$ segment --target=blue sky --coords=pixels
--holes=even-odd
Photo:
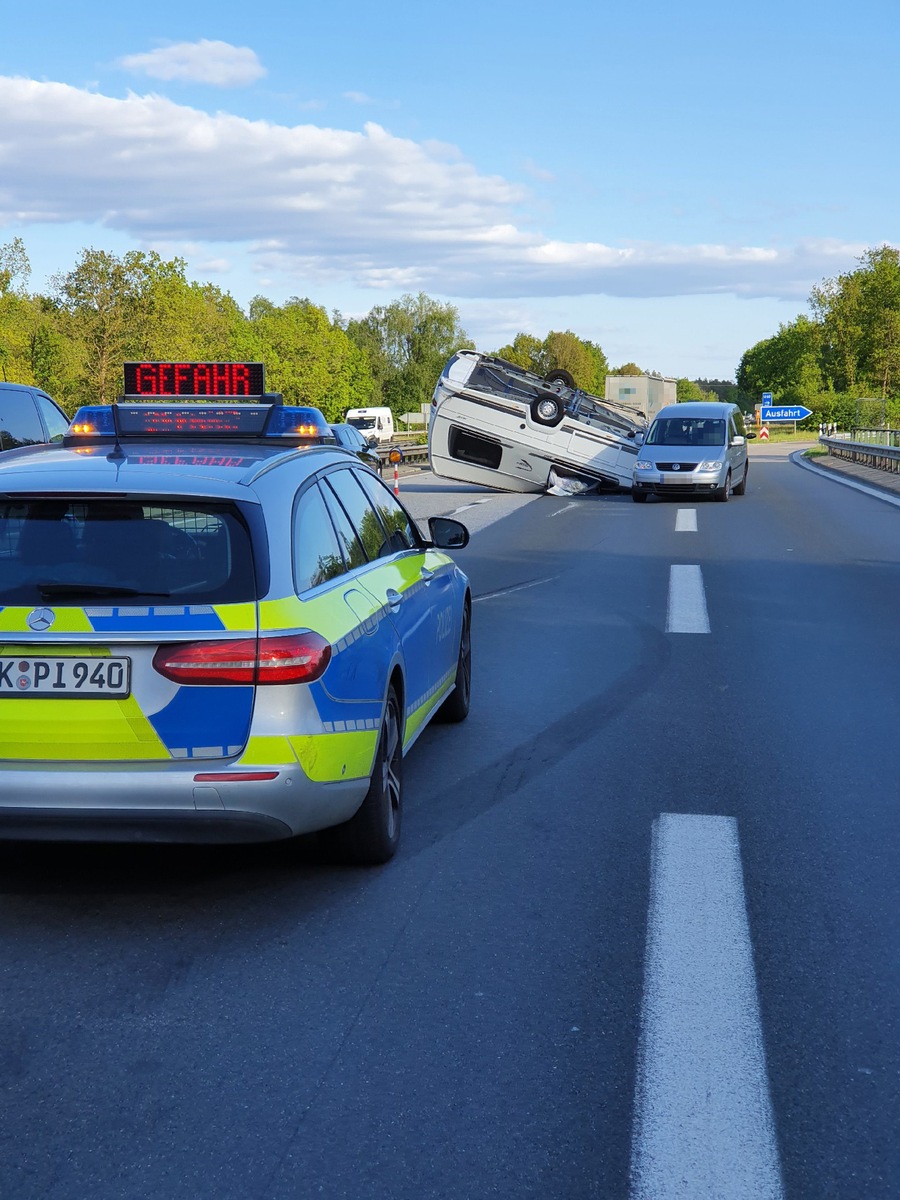
[[[811,285],[853,268],[866,247],[900,242],[895,72],[900,26],[895,2],[771,0],[736,6],[702,0],[565,3],[457,0],[452,6],[349,0],[333,6],[295,0],[137,5],[51,1],[5,12],[0,43],[0,245],[21,236],[32,264],[31,289],[45,290],[50,273],[71,268],[86,245],[119,253],[136,247],[187,260],[189,277],[218,284],[244,306],[257,293],[279,302],[298,294],[351,317],[420,289],[455,306],[479,349],[494,350],[521,330],[543,337],[550,329],[570,329],[601,344],[613,366],[632,359],[645,368],[686,377],[732,378],[744,350],[805,310]]]

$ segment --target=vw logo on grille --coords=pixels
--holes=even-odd
[[[49,629],[55,621],[55,614],[53,610],[49,608],[44,607],[32,610],[28,615],[26,619],[26,623],[31,630],[39,632]]]
[[[675,471],[679,471],[680,469],[680,464],[678,463],[673,463],[672,466],[672,470]]]

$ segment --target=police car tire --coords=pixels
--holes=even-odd
[[[558,425],[562,421],[565,411],[563,400],[555,392],[545,391],[539,393],[532,402],[530,410],[532,419],[538,424],[551,427]],[[549,405],[552,405],[550,414],[543,414],[541,410]]]
[[[330,855],[345,863],[357,865],[382,865],[394,856],[399,842],[402,811],[402,715],[400,703],[393,685],[388,693],[369,789],[361,806],[349,821],[321,832],[320,838]]]
[[[439,721],[450,723],[457,723],[465,720],[469,713],[471,689],[471,611],[468,604],[464,607],[456,679],[456,686],[438,710],[435,718]]]

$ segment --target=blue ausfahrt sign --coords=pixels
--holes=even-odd
[[[783,421],[801,421],[812,415],[812,410],[800,405],[794,406],[762,406],[760,413],[760,419],[762,423],[767,423]]]

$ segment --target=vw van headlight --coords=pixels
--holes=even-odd
[[[649,461],[636,460],[633,468],[637,471],[650,471],[656,469],[653,463]]]
[[[715,460],[700,463],[697,469],[702,472],[706,472],[719,471],[722,465],[721,461]]]

